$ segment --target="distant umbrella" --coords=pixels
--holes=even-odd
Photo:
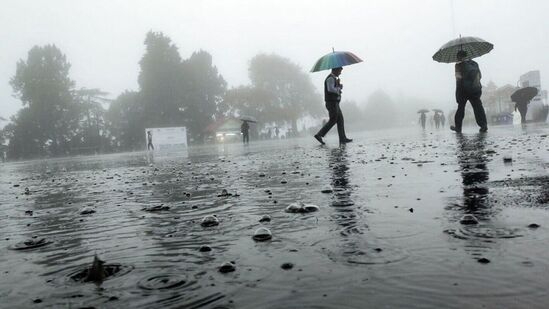
[[[0,121],[7,121],[7,119],[3,118],[5,117],[0,116]]]
[[[244,116],[240,116],[239,119],[243,121],[251,122],[256,123],[257,121],[258,120],[254,117],[252,116],[242,115]]]
[[[470,59],[478,57],[490,52],[494,46],[490,43],[482,39],[475,37],[461,37],[450,41],[443,45],[432,57],[436,62],[451,63],[458,62],[457,55],[458,51],[462,50],[467,52],[467,57],[464,59]]]
[[[511,95],[511,99],[513,102],[520,103],[524,103],[528,102],[534,98],[538,93],[538,89],[535,87],[526,87],[519,89],[516,91]]]
[[[427,109],[421,109],[416,113],[427,113],[430,111]]]
[[[317,60],[315,64],[311,70],[311,72],[316,72],[341,67],[358,63],[363,61],[359,57],[354,54],[350,52],[344,51],[334,51],[327,54]]]
[[[432,111],[439,113],[443,113],[444,112],[440,109],[432,109]]]

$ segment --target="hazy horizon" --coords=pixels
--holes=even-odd
[[[427,99],[441,108],[452,108],[454,87],[453,65],[434,62],[431,57],[441,45],[459,35],[480,37],[494,44],[495,50],[477,60],[483,73],[483,84],[493,81],[498,85],[515,84],[520,74],[536,69],[541,71],[542,86],[546,89],[549,76],[549,62],[547,56],[549,49],[549,1],[435,1],[346,1],[334,7],[330,1],[247,1],[243,0],[187,2],[183,1],[56,1],[43,2],[29,1],[5,1],[0,16],[5,44],[0,59],[0,116],[8,118],[21,108],[20,100],[13,98],[9,81],[14,74],[17,61],[26,59],[28,51],[35,45],[56,44],[72,64],[70,75],[77,87],[98,88],[108,92],[113,99],[125,90],[137,90],[138,62],[143,55],[145,34],[150,30],[162,32],[176,44],[182,57],[187,58],[194,52],[202,49],[212,54],[214,63],[230,87],[248,84],[248,61],[258,53],[274,53],[290,59],[308,72],[317,59],[333,49],[352,51],[363,59],[364,63],[344,68],[342,79],[345,86],[343,99],[363,102],[374,90],[383,89],[395,99],[402,95]],[[320,91],[325,72],[309,74]]]

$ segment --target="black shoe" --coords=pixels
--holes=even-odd
[[[488,129],[487,127],[483,127],[479,129],[479,132],[481,133],[485,133],[489,130]]]
[[[450,128],[451,130],[457,133],[461,133],[461,129],[457,129],[455,126],[451,125]]]
[[[346,138],[342,140],[341,139],[340,144],[344,144],[349,143],[353,141],[353,139]]]
[[[325,143],[320,135],[316,134],[315,136],[314,134],[314,137],[317,141],[321,143],[321,145],[325,145]]]

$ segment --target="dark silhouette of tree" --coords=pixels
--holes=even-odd
[[[241,115],[253,116],[261,123],[271,122],[276,120],[280,121],[279,118],[274,117],[268,106],[265,102],[269,102],[272,98],[270,93],[264,90],[250,86],[242,86],[234,88],[227,91],[223,102],[228,106],[228,113],[232,115],[236,114]]]
[[[138,92],[126,91],[116,98],[110,105],[106,115],[106,125],[108,129],[111,144],[117,149],[126,151],[142,149],[145,147],[144,131],[145,127],[143,124],[145,116],[141,95]]]
[[[34,46],[29,52],[26,61],[20,60],[17,64],[16,73],[10,82],[16,97],[20,98],[24,107],[17,115],[14,121],[15,127],[10,127],[10,131],[13,136],[13,144],[10,139],[10,148],[7,152],[16,157],[25,158],[48,154],[55,155],[61,155],[67,152],[68,134],[71,120],[68,116],[74,113],[72,101],[71,89],[75,84],[69,77],[70,63],[66,60],[66,56],[54,45]]]
[[[247,109],[249,113],[253,115],[252,106],[256,106],[257,109],[261,111],[262,116],[256,115],[261,119],[266,121],[283,122],[289,122],[292,126],[294,132],[297,132],[297,119],[306,115],[311,115],[316,116],[322,114],[322,105],[320,95],[316,92],[309,76],[297,65],[286,58],[273,54],[269,55],[265,54],[260,54],[251,59],[249,69],[249,75],[251,82],[251,91],[244,88],[236,89],[231,93],[233,102],[237,103],[233,110]],[[243,96],[235,100],[234,96],[240,93]],[[242,99],[247,96],[249,101],[245,103]]]
[[[177,48],[168,37],[161,33],[152,31],[147,33],[144,43],[145,45],[145,53],[139,63],[141,69],[139,73],[138,80],[143,107],[144,116],[142,128],[149,127],[182,126],[184,122],[180,109],[183,105],[183,90],[182,88],[184,75],[182,68],[182,61]]]
[[[140,88],[140,101],[143,106],[144,117],[142,121],[142,128],[151,127],[184,126],[188,127],[188,132],[195,141],[202,141],[204,134],[204,129],[222,113],[222,101],[226,88],[226,82],[212,63],[212,58],[210,54],[204,51],[195,52],[188,60],[182,60],[176,47],[167,36],[158,32],[148,32],[145,40],[146,50],[140,62],[141,70],[139,74],[138,81]]]
[[[106,111],[102,104],[112,101],[105,97],[109,94],[96,88],[92,89],[82,88],[73,91],[73,95],[77,108],[77,115],[72,116],[78,120],[77,125],[71,131],[72,137],[70,143],[71,149],[92,150],[96,152],[111,151],[111,147],[110,142],[106,128],[105,117]]]
[[[211,55],[205,51],[200,51],[192,54],[191,57],[183,62],[183,70],[184,94],[182,110],[189,133],[194,140],[199,141],[203,141],[204,135],[204,130],[209,124],[223,116],[226,108],[222,104],[226,89],[226,82],[213,64]]]

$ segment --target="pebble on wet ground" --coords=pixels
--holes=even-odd
[[[480,258],[476,261],[479,263],[483,264],[487,264],[491,262],[489,259],[482,257],[484,258]]]
[[[207,245],[204,245],[200,247],[199,250],[201,252],[208,252],[212,251],[212,248],[211,247]]]

